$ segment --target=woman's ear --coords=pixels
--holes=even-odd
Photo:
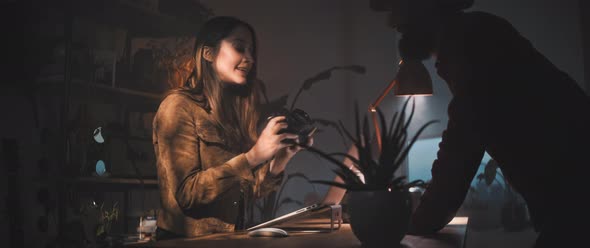
[[[213,48],[209,46],[204,46],[203,49],[203,58],[208,61],[211,62],[213,62],[214,58],[213,54],[214,54]]]

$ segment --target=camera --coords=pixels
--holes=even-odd
[[[300,109],[295,109],[291,111],[283,109],[279,111],[272,114],[268,119],[269,120],[274,117],[281,116],[285,116],[284,122],[288,123],[288,127],[279,131],[278,134],[287,133],[297,134],[299,139],[299,144],[308,144],[309,135],[317,129],[316,128],[313,121],[306,112]],[[294,140],[290,139],[286,139],[282,141],[291,144],[296,144]]]

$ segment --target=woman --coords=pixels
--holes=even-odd
[[[251,219],[253,198],[264,196],[273,191],[281,184],[286,163],[302,148],[281,142],[285,139],[296,139],[298,135],[286,133],[276,134],[287,126],[282,116],[270,119],[261,133],[257,135],[259,92],[259,86],[256,80],[256,68],[255,64],[257,48],[254,30],[249,24],[232,17],[215,17],[204,24],[196,38],[194,71],[183,87],[171,91],[161,103],[153,122],[153,140],[157,160],[158,178],[162,208],[158,214],[158,230],[155,237],[159,240],[178,237],[191,237],[219,232],[228,232],[244,228]]]

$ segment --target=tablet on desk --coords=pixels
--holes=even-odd
[[[311,205],[297,210],[270,220],[257,225],[246,229],[248,231],[280,224],[284,223],[290,220],[307,216],[312,214],[326,211],[330,209],[330,205],[318,203]]]

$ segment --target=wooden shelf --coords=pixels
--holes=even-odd
[[[72,79],[72,87],[81,88],[87,88],[90,90],[100,90],[107,91],[111,93],[128,95],[142,97],[155,100],[160,100],[162,96],[161,94],[154,93],[136,90],[126,88],[118,87],[114,87],[102,84],[94,83],[89,81],[77,79]],[[63,86],[64,80],[63,76],[47,76],[49,77],[38,78],[37,82],[39,86],[49,85],[54,86]]]
[[[80,177],[76,179],[75,178],[74,182],[79,183],[93,183],[93,184],[97,183],[110,184],[132,184],[141,185],[141,183],[139,179],[131,178],[125,178],[103,177]],[[145,185],[157,185],[157,179],[145,179],[143,180]]]
[[[77,79],[72,79],[70,91],[71,92],[70,97],[77,102],[122,104],[128,106],[134,106],[139,111],[143,110],[149,112],[155,112],[159,104],[163,97],[163,94],[148,92],[125,88],[112,87],[107,85],[99,84],[88,81]],[[62,95],[64,91],[64,83],[63,76],[52,76],[37,79],[37,85],[38,93],[45,94]]]
[[[142,185],[139,179],[133,178],[127,178],[105,177],[81,177],[70,180],[69,183],[76,188],[91,188],[97,190],[119,190],[123,189],[127,190],[131,188],[141,189]],[[158,183],[157,179],[143,179],[144,183],[143,187],[147,189],[158,189]]]

